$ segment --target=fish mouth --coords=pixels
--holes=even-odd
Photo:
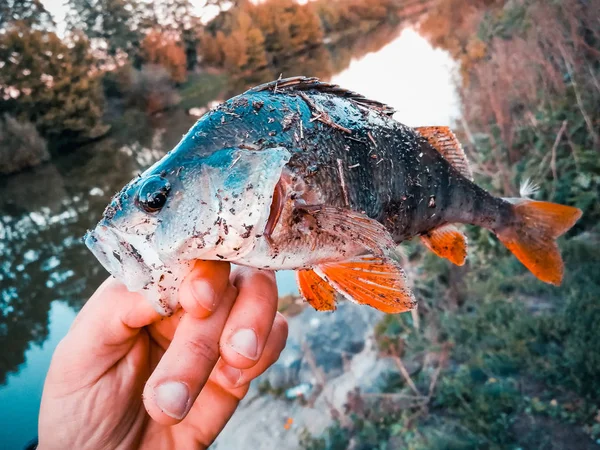
[[[121,236],[118,230],[103,224],[98,224],[94,230],[88,232],[84,237],[84,241],[86,245],[99,261],[106,270],[117,279],[126,285],[130,291],[138,291],[152,281],[151,268],[145,263],[141,254],[134,246]]]

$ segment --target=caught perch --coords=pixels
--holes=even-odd
[[[466,157],[454,134],[446,127],[408,127],[392,119],[392,108],[316,78],[295,77],[264,84],[233,98],[202,117],[172,151],[116,194],[97,227],[87,234],[85,242],[105,267],[131,290],[143,293],[161,314],[169,315],[178,307],[177,290],[195,260],[221,260],[269,270],[295,269],[301,295],[317,310],[335,310],[337,293],[359,304],[365,304],[391,314],[412,310],[417,302],[407,285],[395,249],[399,243],[417,236],[428,249],[460,266],[467,256],[467,241],[454,224],[472,224],[490,229],[538,279],[560,285],[564,267],[555,239],[572,227],[582,214],[578,208],[520,198],[499,199],[474,184]]]

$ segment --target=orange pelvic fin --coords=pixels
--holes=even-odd
[[[336,292],[331,286],[312,270],[301,270],[296,273],[297,281],[300,293],[306,301],[318,311],[332,311],[336,309]]]
[[[467,254],[467,240],[465,235],[452,224],[446,224],[420,236],[422,243],[430,250],[437,255],[450,261],[456,265],[460,266],[464,265]]]
[[[443,126],[428,126],[426,127],[419,127],[415,128],[417,132],[423,136],[429,143],[433,147],[459,172],[465,177],[472,181],[473,177],[466,155],[459,141],[449,127]]]
[[[345,262],[327,263],[318,266],[315,271],[345,297],[359,304],[368,305],[386,313],[399,313],[411,310],[416,307],[416,301],[412,293],[405,283],[405,275],[401,267],[393,259],[364,255]]]
[[[582,211],[578,208],[547,202],[536,201],[525,199],[506,199],[512,203],[516,217],[514,225],[498,232],[497,236],[501,241],[536,277],[545,282],[557,285],[561,284],[563,276],[563,262],[555,239],[562,235],[572,227],[582,215]]]

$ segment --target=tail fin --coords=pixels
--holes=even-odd
[[[560,285],[563,277],[563,262],[555,240],[571,228],[582,215],[582,211],[577,208],[548,202],[536,201],[525,199],[504,199],[514,204],[513,208],[516,218],[514,225],[496,233],[499,239],[539,280],[556,285]]]

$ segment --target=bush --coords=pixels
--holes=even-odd
[[[171,80],[170,74],[164,67],[153,65],[144,65],[141,70],[131,69],[128,82],[129,86],[128,92],[128,97],[127,101],[129,105],[143,110],[150,114],[162,111],[176,105],[180,102],[180,98]]]
[[[19,121],[6,113],[0,121],[0,173],[5,174],[13,173],[42,163],[50,158],[46,142],[39,134],[33,123],[26,121]]]
[[[84,142],[105,135],[109,128],[102,121],[104,102],[99,76],[89,69],[95,62],[88,40],[83,35],[75,34],[63,40],[53,32],[30,29],[25,24],[17,23],[0,35],[0,61],[5,64],[0,65],[0,113],[8,113],[15,117],[26,119],[34,124],[41,135],[62,150],[64,146],[59,144]]]

